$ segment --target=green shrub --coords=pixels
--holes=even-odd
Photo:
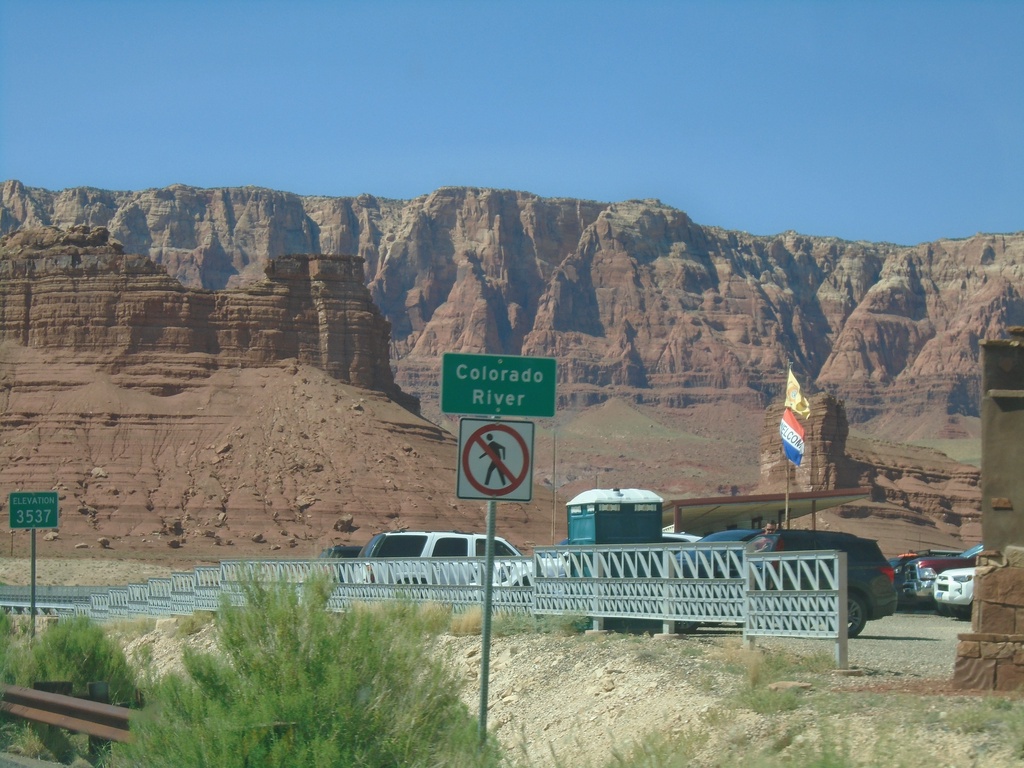
[[[706,739],[706,735],[689,731],[670,737],[663,734],[653,733],[630,745],[625,753],[617,749],[613,751],[610,762],[607,763],[608,768],[687,768],[692,765],[700,744]]]
[[[56,757],[49,749],[41,736],[38,728],[31,723],[18,719],[14,719],[0,723],[0,744],[5,752],[11,752],[27,758],[42,760],[52,760]]]
[[[536,619],[530,614],[518,612],[497,612],[492,615],[491,629],[493,636],[497,637],[530,634],[537,632]]]
[[[582,634],[591,628],[593,622],[589,617],[579,614],[554,614],[552,615],[539,615],[536,620],[536,631],[543,634],[550,634],[562,636],[572,636]]]
[[[127,704],[134,700],[136,685],[135,675],[119,645],[108,637],[103,628],[84,617],[75,617],[59,621],[40,634],[27,652],[15,656],[17,667],[14,671],[15,684],[31,687],[36,681],[71,681],[74,694],[86,693],[89,682],[103,681],[108,683],[110,700],[115,703]]]
[[[10,661],[11,648],[14,640],[14,625],[10,615],[5,611],[0,610],[0,683],[9,683],[13,682],[13,676],[9,676],[9,672],[8,668]]]
[[[177,622],[177,630],[180,635],[189,636],[196,634],[215,620],[216,613],[208,611],[197,611],[189,615],[181,617]]]
[[[800,706],[798,691],[791,689],[777,691],[766,687],[752,687],[738,693],[736,699],[737,704],[760,714],[769,715],[774,715],[794,710]]]
[[[169,675],[151,691],[150,716],[133,725],[134,744],[114,747],[111,765],[167,767],[304,766],[497,766],[500,758],[494,741],[480,746],[476,721],[460,698],[458,680],[441,659],[434,658],[428,636],[437,618],[407,603],[354,607],[341,615],[326,610],[330,584],[315,580],[296,590],[295,585],[246,583],[244,608],[224,605],[216,618],[221,654],[185,653],[184,664],[189,676]]]

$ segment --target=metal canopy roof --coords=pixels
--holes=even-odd
[[[701,535],[729,528],[759,528],[770,520],[780,523],[784,522],[786,503],[786,493],[774,493],[744,496],[730,496],[665,500],[663,507],[663,524],[674,525],[675,530]],[[827,491],[807,492],[790,492],[789,497],[789,520],[869,497],[870,488],[853,488]]]

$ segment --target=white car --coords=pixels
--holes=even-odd
[[[962,568],[946,570],[938,574],[933,585],[933,594],[937,612],[941,615],[955,616],[959,618],[969,619],[971,615],[974,587],[975,567]]]

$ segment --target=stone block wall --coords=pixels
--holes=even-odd
[[[1024,688],[1024,548],[1009,546],[1002,551],[986,550],[979,557],[975,577],[972,632],[959,635],[953,681],[955,686],[962,689],[1014,691]]]
[[[959,688],[1012,691],[1024,688],[1024,475],[1019,471],[1024,457],[1024,442],[1019,438],[1024,431],[1024,326],[1006,328],[1007,338],[982,341],[982,514],[983,542],[988,549],[979,555],[975,576],[971,633],[960,635],[954,670],[954,684]]]

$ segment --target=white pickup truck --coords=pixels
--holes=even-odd
[[[365,582],[404,584],[481,584],[484,565],[481,561],[486,555],[486,535],[453,531],[403,531],[377,533],[363,548],[359,555],[359,559],[371,559],[381,561],[366,564]],[[526,587],[532,583],[533,564],[510,543],[496,535],[493,541],[494,561],[493,586]]]

